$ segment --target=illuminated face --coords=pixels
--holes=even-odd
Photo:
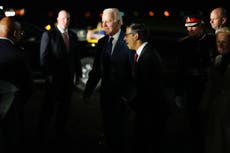
[[[102,18],[102,26],[106,34],[107,35],[111,35],[111,36],[118,32],[121,26],[121,24],[119,20],[115,20],[114,16],[112,12],[105,12],[107,13],[103,13]]]
[[[194,38],[198,38],[203,34],[204,30],[201,25],[198,25],[194,26],[188,26],[187,28],[188,34],[189,36]]]
[[[68,28],[70,21],[70,17],[69,13],[65,11],[60,11],[62,12],[59,12],[57,19],[57,24],[61,29],[66,30]]]
[[[221,32],[217,34],[216,39],[217,49],[220,54],[222,54],[222,55],[227,53],[230,52],[230,36],[228,34]]]
[[[126,31],[124,39],[126,41],[128,48],[132,50],[136,50],[136,46],[135,48],[136,44],[135,46],[136,39],[135,34],[136,33],[132,32],[131,28],[126,28]]]
[[[212,28],[216,30],[222,26],[222,20],[219,12],[217,11],[213,11],[212,13],[211,11],[210,18],[210,23]]]

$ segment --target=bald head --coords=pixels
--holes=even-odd
[[[70,16],[69,12],[65,11],[67,10],[62,10],[58,13],[57,22],[57,26],[61,29],[65,31],[67,28],[68,30],[68,28],[70,21]]]
[[[210,23],[212,28],[216,30],[227,25],[227,10],[225,8],[221,7],[216,7],[218,8],[213,9],[210,14]]]
[[[10,39],[15,42],[15,41],[19,41],[21,37],[21,27],[20,23],[13,19],[9,17],[5,17],[0,20],[0,37],[5,37],[9,39]]]

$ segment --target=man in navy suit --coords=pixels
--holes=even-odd
[[[17,21],[12,18],[7,17],[3,17],[0,21],[0,80],[5,81],[12,84],[11,91],[16,93],[13,96],[8,98],[13,98],[13,102],[8,103],[10,106],[5,107],[4,110],[6,113],[3,119],[1,120],[0,125],[3,131],[4,142],[6,145],[6,151],[12,152],[21,150],[23,140],[24,124],[24,106],[28,101],[32,93],[33,86],[33,82],[31,74],[31,69],[28,62],[23,50],[22,50],[16,45],[22,37],[22,33],[21,24]],[[3,90],[10,87],[4,86],[7,87]],[[4,153],[4,146],[3,151]]]
[[[93,69],[90,71],[89,76],[84,93],[83,97],[86,102],[93,92],[99,81],[101,78],[101,86],[100,91],[101,95],[101,106],[103,126],[105,138],[105,142],[108,148],[107,152],[125,152],[124,149],[127,145],[127,136],[128,132],[126,131],[129,115],[129,109],[127,104],[132,98],[133,83],[132,80],[132,64],[133,52],[129,50],[123,38],[125,35],[121,28],[123,24],[122,17],[119,10],[115,8],[108,8],[103,11],[102,20],[102,25],[106,35],[98,41],[97,50],[94,61],[93,65]],[[112,44],[112,49],[108,50],[111,46],[109,41],[112,36],[113,38]]]
[[[40,50],[40,59],[41,65],[44,71],[44,74],[46,78],[47,90],[45,100],[42,106],[41,118],[39,124],[40,136],[43,135],[49,125],[52,116],[54,112],[54,108],[56,108],[55,130],[58,137],[64,136],[64,129],[68,116],[74,84],[74,75],[76,75],[76,79],[79,79],[81,76],[81,70],[80,55],[77,44],[77,36],[72,32],[68,29],[70,22],[70,14],[66,10],[62,10],[58,13],[57,22],[57,26],[52,29],[43,33],[41,41]]]
[[[149,30],[144,24],[134,23],[126,27],[126,34],[124,39],[127,43],[128,47],[136,52],[138,56],[135,62],[134,67],[133,73],[137,90],[136,96],[131,104],[131,105],[135,112],[134,134],[135,138],[134,149],[136,153],[143,152],[149,153],[156,152],[161,152],[160,148],[161,144],[161,138],[163,138],[166,120],[168,113],[168,107],[165,102],[164,97],[164,89],[162,83],[162,62],[161,58],[156,49],[151,46],[148,42]]]

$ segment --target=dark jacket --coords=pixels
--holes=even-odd
[[[31,69],[29,65],[28,60],[23,51],[19,49],[16,45],[12,44],[9,40],[4,39],[0,39],[0,80],[4,80],[9,82],[16,86],[17,89],[18,87],[18,91],[16,96],[18,101],[20,101],[20,103],[25,103],[29,100],[28,99],[32,93],[33,89],[33,83]]]
[[[159,111],[168,112],[164,98],[164,90],[162,76],[162,60],[159,54],[156,49],[155,49],[149,44],[147,44],[143,49],[140,55],[139,55],[137,63],[135,65],[135,81],[137,85],[137,96],[134,101],[135,105],[135,109],[141,109],[145,111],[149,110],[155,112],[161,112]]]
[[[76,74],[76,78],[82,77],[81,76],[81,70],[80,55],[79,50],[77,44],[77,35],[70,31],[68,32],[69,34],[70,48],[68,51],[67,49],[64,42],[61,32],[59,31],[57,27],[55,27],[55,28],[48,32],[44,32],[42,36],[40,50],[41,67],[42,65],[44,72],[45,75],[50,75],[52,76],[54,80],[52,81],[57,81],[57,83],[66,82],[73,83],[72,81],[74,77],[75,72]]]
[[[112,100],[116,101],[123,97],[128,100],[132,99],[133,95],[132,68],[132,63],[133,51],[130,51],[127,46],[124,40],[123,41],[124,35],[123,31],[121,33],[115,47],[114,48],[113,53],[114,54],[110,55],[106,52],[106,45],[108,41],[109,37],[107,36],[104,37],[99,40],[97,50],[94,61],[92,70],[89,74],[89,78],[87,82],[84,94],[86,96],[90,96],[95,88],[100,79],[101,79],[101,95],[102,101],[108,100]]]

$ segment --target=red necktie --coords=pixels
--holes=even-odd
[[[135,66],[137,61],[138,55],[136,52],[134,55],[134,59],[132,73],[133,77],[135,77]]]
[[[67,32],[64,32],[63,35],[65,44],[66,44],[67,49],[69,49],[69,41],[68,37]]]
[[[137,62],[138,54],[136,52],[134,55],[134,62]]]

